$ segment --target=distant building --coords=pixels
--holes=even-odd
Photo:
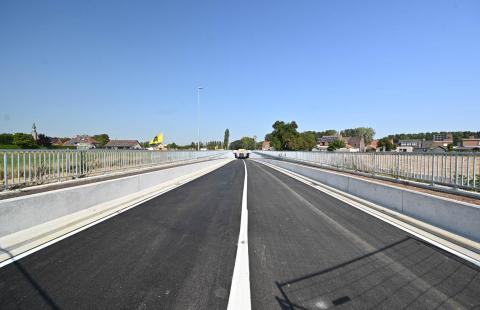
[[[398,143],[396,150],[398,152],[412,152],[416,151],[419,152],[423,152],[424,146],[426,141],[421,139],[409,139],[405,140],[399,140]]]
[[[365,151],[370,152],[374,152],[378,151],[378,142],[380,141],[376,140],[372,140],[367,146],[366,144]]]
[[[342,137],[342,139],[345,143],[346,144],[346,148],[351,152],[364,152],[365,150],[365,141],[363,136],[354,136],[352,137]]]
[[[111,140],[104,146],[108,149],[124,149],[135,150],[142,149],[141,145],[140,144],[137,140]]]
[[[444,133],[440,134],[434,134],[433,136],[432,143],[432,147],[448,147],[449,144],[453,144],[453,135],[449,133]]]
[[[50,143],[54,146],[62,146],[63,144],[63,143],[60,138],[52,137],[54,138],[50,138]]]
[[[342,135],[334,135],[332,136],[324,136],[318,139],[317,140],[316,150],[327,151],[330,144],[331,143],[337,140],[341,140],[345,142],[346,147],[336,151],[359,152],[365,152],[365,141],[363,136],[345,137],[340,136]]]
[[[77,135],[77,136],[65,142],[63,145],[69,147],[75,147],[78,149],[92,149],[100,147],[100,143],[93,138],[87,135]]]
[[[431,152],[438,153],[447,152],[449,144],[453,143],[453,139],[451,134],[443,134],[441,135],[434,135],[434,141],[427,140],[423,139],[415,139],[399,140],[398,145],[396,151],[399,152]]]
[[[456,148],[461,151],[480,151],[480,138],[475,138],[474,136],[470,136],[469,138],[462,139],[461,147]]]
[[[273,150],[273,149],[270,144],[270,141],[263,141],[262,144],[262,151],[268,151]]]
[[[35,123],[33,123],[32,130],[31,134],[34,140],[37,141],[38,139],[38,134],[36,130],[36,127]]]
[[[341,139],[341,136],[337,135],[332,135],[334,136],[324,136],[320,138],[317,139],[317,142],[316,149],[322,151],[327,151],[329,144],[334,141]]]
[[[437,142],[446,141],[453,141],[453,135],[449,133],[441,133],[439,134],[433,134],[432,142],[433,141]]]

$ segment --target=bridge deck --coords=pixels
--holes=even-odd
[[[242,161],[238,160],[202,177],[0,269],[0,305],[2,309],[71,308],[82,309],[226,309],[234,266],[240,221],[244,168]],[[479,269],[396,228],[287,176],[255,162],[246,161],[248,172],[249,248],[252,309],[325,309],[339,306],[358,309],[375,308],[410,308],[427,309],[472,308],[480,305],[480,284]]]

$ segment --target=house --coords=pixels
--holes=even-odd
[[[453,144],[453,135],[449,133],[443,133],[439,134],[435,134],[433,135],[432,144],[431,146],[434,147],[443,147],[447,148],[449,144]]]
[[[104,146],[108,149],[124,149],[135,150],[142,149],[141,145],[140,144],[137,140],[111,140]]]
[[[96,148],[100,146],[100,143],[93,138],[87,135],[77,135],[77,136],[65,142],[63,145],[69,147],[75,147],[78,149],[91,149]]]
[[[354,136],[352,137],[342,137],[341,139],[345,142],[347,150],[348,148],[350,152],[364,152],[365,150],[365,141],[363,136]]]
[[[366,144],[365,151],[370,152],[376,152],[378,149],[378,142],[380,141],[376,140],[372,140],[367,146]]]
[[[399,140],[396,152],[429,152],[438,153],[447,152],[449,144],[453,143],[452,135],[444,134],[446,135],[434,135],[435,140],[415,139]]]
[[[330,143],[337,140],[341,138],[342,137],[338,135],[335,135],[331,136],[324,136],[318,139],[317,138],[317,142],[316,149],[322,151],[327,151],[328,147]]]
[[[324,136],[318,139],[317,142],[316,149],[322,151],[327,151],[329,146],[333,141],[340,140],[345,141],[346,147],[336,151],[357,152],[365,152],[365,141],[363,136],[345,137],[340,136],[342,135],[334,135],[332,136]]]
[[[270,141],[263,141],[262,144],[262,151],[269,151],[274,149],[270,146]]]
[[[461,147],[456,148],[461,151],[480,151],[480,138],[476,138],[473,136],[468,137],[470,138],[466,138],[462,139],[461,146]]]
[[[426,151],[422,149],[424,149],[425,139],[409,139],[405,140],[399,140],[398,143],[396,150],[398,152],[421,152]]]
[[[63,144],[62,140],[60,138],[54,137],[52,138],[50,138],[50,143],[54,146],[62,146]]]

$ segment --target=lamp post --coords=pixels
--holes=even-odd
[[[203,87],[198,87],[197,90],[197,151],[201,150],[200,149],[200,111],[200,91],[203,90]]]

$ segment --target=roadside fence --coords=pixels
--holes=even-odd
[[[480,189],[480,153],[406,153],[384,152],[351,153],[343,152],[323,152],[271,151],[256,151],[257,154],[262,154],[268,156],[312,163],[321,167],[338,169],[348,171],[360,172],[370,174],[420,182],[447,186],[457,188],[476,190]]]
[[[193,160],[208,157],[220,156],[226,151],[158,151],[136,150],[46,150],[0,150],[0,188],[4,190],[47,183],[60,182],[73,179],[134,169],[138,169],[171,163]]]

